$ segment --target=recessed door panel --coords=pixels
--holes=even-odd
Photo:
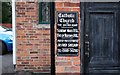
[[[119,75],[120,73],[120,68],[119,59],[120,55],[119,46],[119,27],[120,23],[119,16],[119,3],[85,3],[84,22],[84,55],[84,60],[85,66],[84,64],[85,74],[88,75],[96,75],[96,73],[100,73],[109,75],[114,73]],[[100,5],[104,5],[105,6],[100,6]]]
[[[93,63],[93,66],[98,64],[99,66],[99,64],[103,65],[107,65],[108,63],[110,64],[114,64],[112,63],[116,62],[114,58],[113,50],[114,44],[113,44],[115,35],[113,32],[114,28],[113,25],[115,25],[114,22],[115,24],[114,19],[114,14],[107,14],[109,13],[103,14],[97,13],[94,13],[90,14],[90,19],[89,30],[89,34],[90,48],[91,52],[90,50],[90,56],[89,60],[90,58],[90,63],[88,63],[92,65]],[[102,61],[104,62],[101,62]]]

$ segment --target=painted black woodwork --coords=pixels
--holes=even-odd
[[[48,73],[50,75],[56,75],[55,72],[55,53],[54,55],[55,51],[55,45],[54,40],[55,42],[54,37],[54,31],[55,17],[55,3],[54,2],[50,2],[50,7],[51,5],[50,10],[50,39],[51,47],[50,45],[51,55],[51,70],[50,74]],[[40,75],[40,74],[39,73],[39,75]],[[47,74],[46,73],[46,75],[47,75]]]
[[[82,7],[80,8],[84,7],[85,8],[81,10],[84,11],[81,16],[82,16],[81,22],[84,22],[82,26],[83,26],[82,32],[85,35],[81,36],[82,40],[82,44],[83,44],[81,48],[81,53],[83,53],[83,56],[84,60],[82,60],[82,68],[80,69],[84,69],[84,72],[81,73],[84,73],[86,75],[97,75],[95,74],[109,75],[114,74],[119,75],[120,73],[120,32],[119,28],[120,24],[120,10],[119,3],[94,3],[90,2],[92,3],[84,3]],[[83,65],[84,62],[84,67]],[[84,20],[83,18],[84,16]],[[82,51],[83,50],[85,51]]]

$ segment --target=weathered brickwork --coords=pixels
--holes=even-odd
[[[56,74],[59,74],[57,75],[61,74],[62,75],[63,73],[66,74],[71,75],[69,74],[79,75],[80,71],[80,34],[79,32],[79,50],[78,48],[79,52],[79,55],[77,56],[69,56],[71,57],[67,56],[59,56],[55,55],[55,60]],[[74,2],[71,0],[68,1],[70,2],[56,2],[55,4],[56,12],[59,11],[69,11],[67,12],[72,11],[74,11],[79,13],[78,15],[78,19],[79,25],[78,23],[79,26],[78,27],[80,33],[80,6],[79,0],[78,2]],[[57,48],[55,44],[55,50],[57,50]],[[55,40],[56,38],[56,31],[55,33]],[[56,29],[56,24],[55,26],[55,31]],[[56,43],[56,41],[54,42]]]
[[[22,70],[27,70],[35,72],[50,72],[51,68],[52,70],[51,65],[50,42],[50,28],[41,28],[39,23],[38,25],[38,21],[39,15],[38,16],[39,9],[38,2],[16,2],[16,29],[17,37],[16,35],[17,41],[17,52],[16,50],[17,56],[17,60],[16,69],[17,71]],[[55,64],[56,74],[69,73],[78,74],[80,73],[80,32],[79,35],[79,52],[78,56],[57,56],[56,53],[57,48],[56,43],[56,24],[54,25],[55,31],[55,52]],[[71,0],[67,0],[72,2],[55,2],[55,12],[60,11],[73,11],[78,12],[78,18],[79,24],[78,22],[79,33],[80,31],[80,11],[79,2],[80,1],[72,3],[74,2]],[[67,74],[69,75],[71,74]]]
[[[51,63],[50,58],[51,60],[50,53],[50,28],[39,28],[40,26],[38,23],[38,19],[39,17],[38,13],[39,9],[38,10],[39,5],[38,7],[38,2],[16,2],[16,25],[17,41],[17,59],[16,70],[29,70],[35,72],[50,72],[50,61]]]

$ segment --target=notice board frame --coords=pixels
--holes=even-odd
[[[57,11],[56,14],[56,26],[58,23],[58,13],[71,13],[76,15],[75,19],[76,21],[78,32],[77,31],[78,36],[77,41],[78,39],[78,48],[77,46],[78,52],[75,53],[77,54],[63,54],[65,53],[61,54],[57,52],[58,51],[58,47],[57,47],[56,54],[58,56],[78,56],[79,52],[79,28],[78,19],[78,15],[79,15],[77,11]],[[56,35],[57,33],[57,25],[56,27]],[[57,44],[57,40],[56,42],[56,44]],[[56,38],[57,39],[57,35]],[[59,45],[57,45],[55,45],[57,46]]]

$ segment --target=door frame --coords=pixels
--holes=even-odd
[[[85,71],[85,55],[84,42],[85,41],[84,37],[84,33],[85,27],[84,28],[85,24],[85,3],[84,2],[80,2],[80,31],[81,29],[80,34],[80,39],[81,37],[80,44],[80,63],[81,61],[80,68],[80,74],[83,75],[84,75]]]

